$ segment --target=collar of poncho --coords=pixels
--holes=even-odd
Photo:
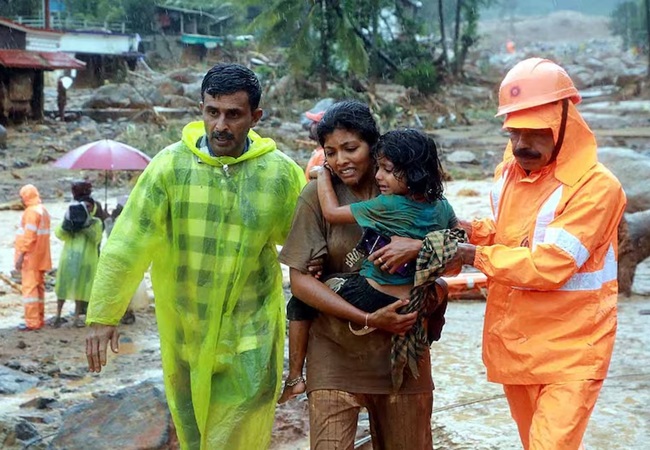
[[[182,143],[186,146],[203,162],[212,166],[221,167],[235,164],[252,159],[276,150],[276,144],[272,139],[259,136],[255,131],[249,130],[248,134],[251,144],[248,150],[237,158],[226,156],[211,156],[209,152],[205,152],[197,147],[197,143],[202,136],[205,135],[205,128],[202,120],[190,123],[184,127],[182,135]]]

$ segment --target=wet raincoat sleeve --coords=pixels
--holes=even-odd
[[[168,205],[167,194],[159,165],[152,162],[139,178],[119,219],[116,223],[110,237],[102,250],[93,286],[88,312],[87,324],[96,323],[111,325],[117,325],[127,308],[130,300],[152,260],[157,255],[163,240],[163,227],[167,219]]]
[[[472,223],[472,228],[470,242],[475,245],[489,246],[494,244],[496,229],[496,225],[493,219],[489,218],[483,219],[475,219]]]
[[[34,207],[29,207],[24,211],[22,222],[23,233],[20,238],[16,243],[16,250],[20,253],[26,253],[32,251],[37,241],[37,233],[41,219],[41,215],[36,211]]]
[[[540,238],[540,242],[532,245],[532,249],[527,247],[510,247],[503,245],[481,246],[477,247],[474,265],[493,280],[506,285],[537,290],[552,290],[560,288],[584,265],[596,248],[605,244],[616,232],[618,222],[626,203],[624,194],[619,184],[615,185],[603,174],[596,174],[591,180],[574,194],[565,207],[549,224],[544,236]],[[536,242],[536,238],[531,235],[531,242]]]
[[[291,229],[293,215],[295,211],[299,196],[306,183],[302,169],[296,164],[292,160],[288,171],[287,188],[287,194],[282,205],[281,209],[285,211],[291,212],[280,222],[271,235],[271,241],[277,245],[283,245]]]

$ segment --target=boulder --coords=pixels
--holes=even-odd
[[[460,164],[477,164],[478,162],[477,156],[473,152],[465,150],[457,150],[448,155],[445,159],[449,162]]]
[[[201,83],[204,76],[193,69],[188,68],[184,68],[173,71],[167,75],[169,78],[180,83],[185,84]]]
[[[614,173],[621,183],[625,191],[627,198],[627,203],[626,212],[630,213],[640,211],[644,211],[650,209],[650,183],[648,183],[648,175],[650,172],[650,158],[628,148],[604,147],[598,150],[598,160]]]
[[[134,87],[128,84],[120,84],[112,85],[113,84],[100,87],[91,98],[84,103],[83,107],[91,109],[118,108],[129,108],[138,109],[146,107],[150,107],[152,103],[141,95]]]
[[[196,82],[183,85],[183,90],[182,95],[191,99],[195,99],[198,104],[201,98],[201,93],[202,81],[198,81]]]
[[[184,96],[180,95],[166,95],[164,98],[164,106],[172,108],[177,108],[181,109],[186,108],[195,108],[198,110],[199,106],[199,102],[196,101]]]
[[[39,381],[38,377],[27,374],[4,366],[0,366],[0,394],[14,394],[26,391],[36,386]]]
[[[29,422],[22,418],[4,416],[0,418],[0,448],[7,450],[14,449],[18,450],[28,448],[36,450],[44,449],[45,445],[41,442],[39,433],[35,427]]]
[[[183,95],[184,91],[184,87],[182,83],[168,78],[164,78],[162,79],[154,81],[156,89],[164,96],[171,95]]]
[[[92,443],[93,450],[110,450],[114,449],[131,450],[169,450],[178,448],[176,436],[163,391],[158,385],[149,381],[123,389],[115,393],[98,396],[94,401],[76,406],[64,414],[62,426],[48,448],[55,450],[90,448],[88,443]]]

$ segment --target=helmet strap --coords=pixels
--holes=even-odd
[[[556,141],[554,152],[554,159],[556,158],[562,146],[565,134],[567,124],[568,114],[568,105],[569,99],[565,98],[562,101],[562,111],[560,128],[559,129],[557,143]]]

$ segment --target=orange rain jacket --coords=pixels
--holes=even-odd
[[[22,270],[48,271],[52,268],[50,250],[50,217],[47,211],[42,204],[38,190],[35,186],[29,184],[22,187],[19,193],[26,207],[21,219],[21,225],[17,232],[15,244],[16,257],[21,253],[25,253]]]
[[[590,379],[602,379],[606,376],[613,348],[617,319],[617,228],[627,202],[619,181],[597,159],[596,138],[570,101],[565,140],[555,162],[528,176],[515,161],[510,143],[495,174],[496,183],[491,194],[493,218],[473,222],[471,241],[477,245],[474,265],[488,276],[488,295],[483,334],[483,359],[487,369],[488,380],[504,384],[543,384]],[[556,142],[561,119],[561,102],[521,111],[528,114],[532,112],[553,130]],[[526,128],[524,123],[516,125],[517,112],[509,114],[507,125],[516,128]]]

